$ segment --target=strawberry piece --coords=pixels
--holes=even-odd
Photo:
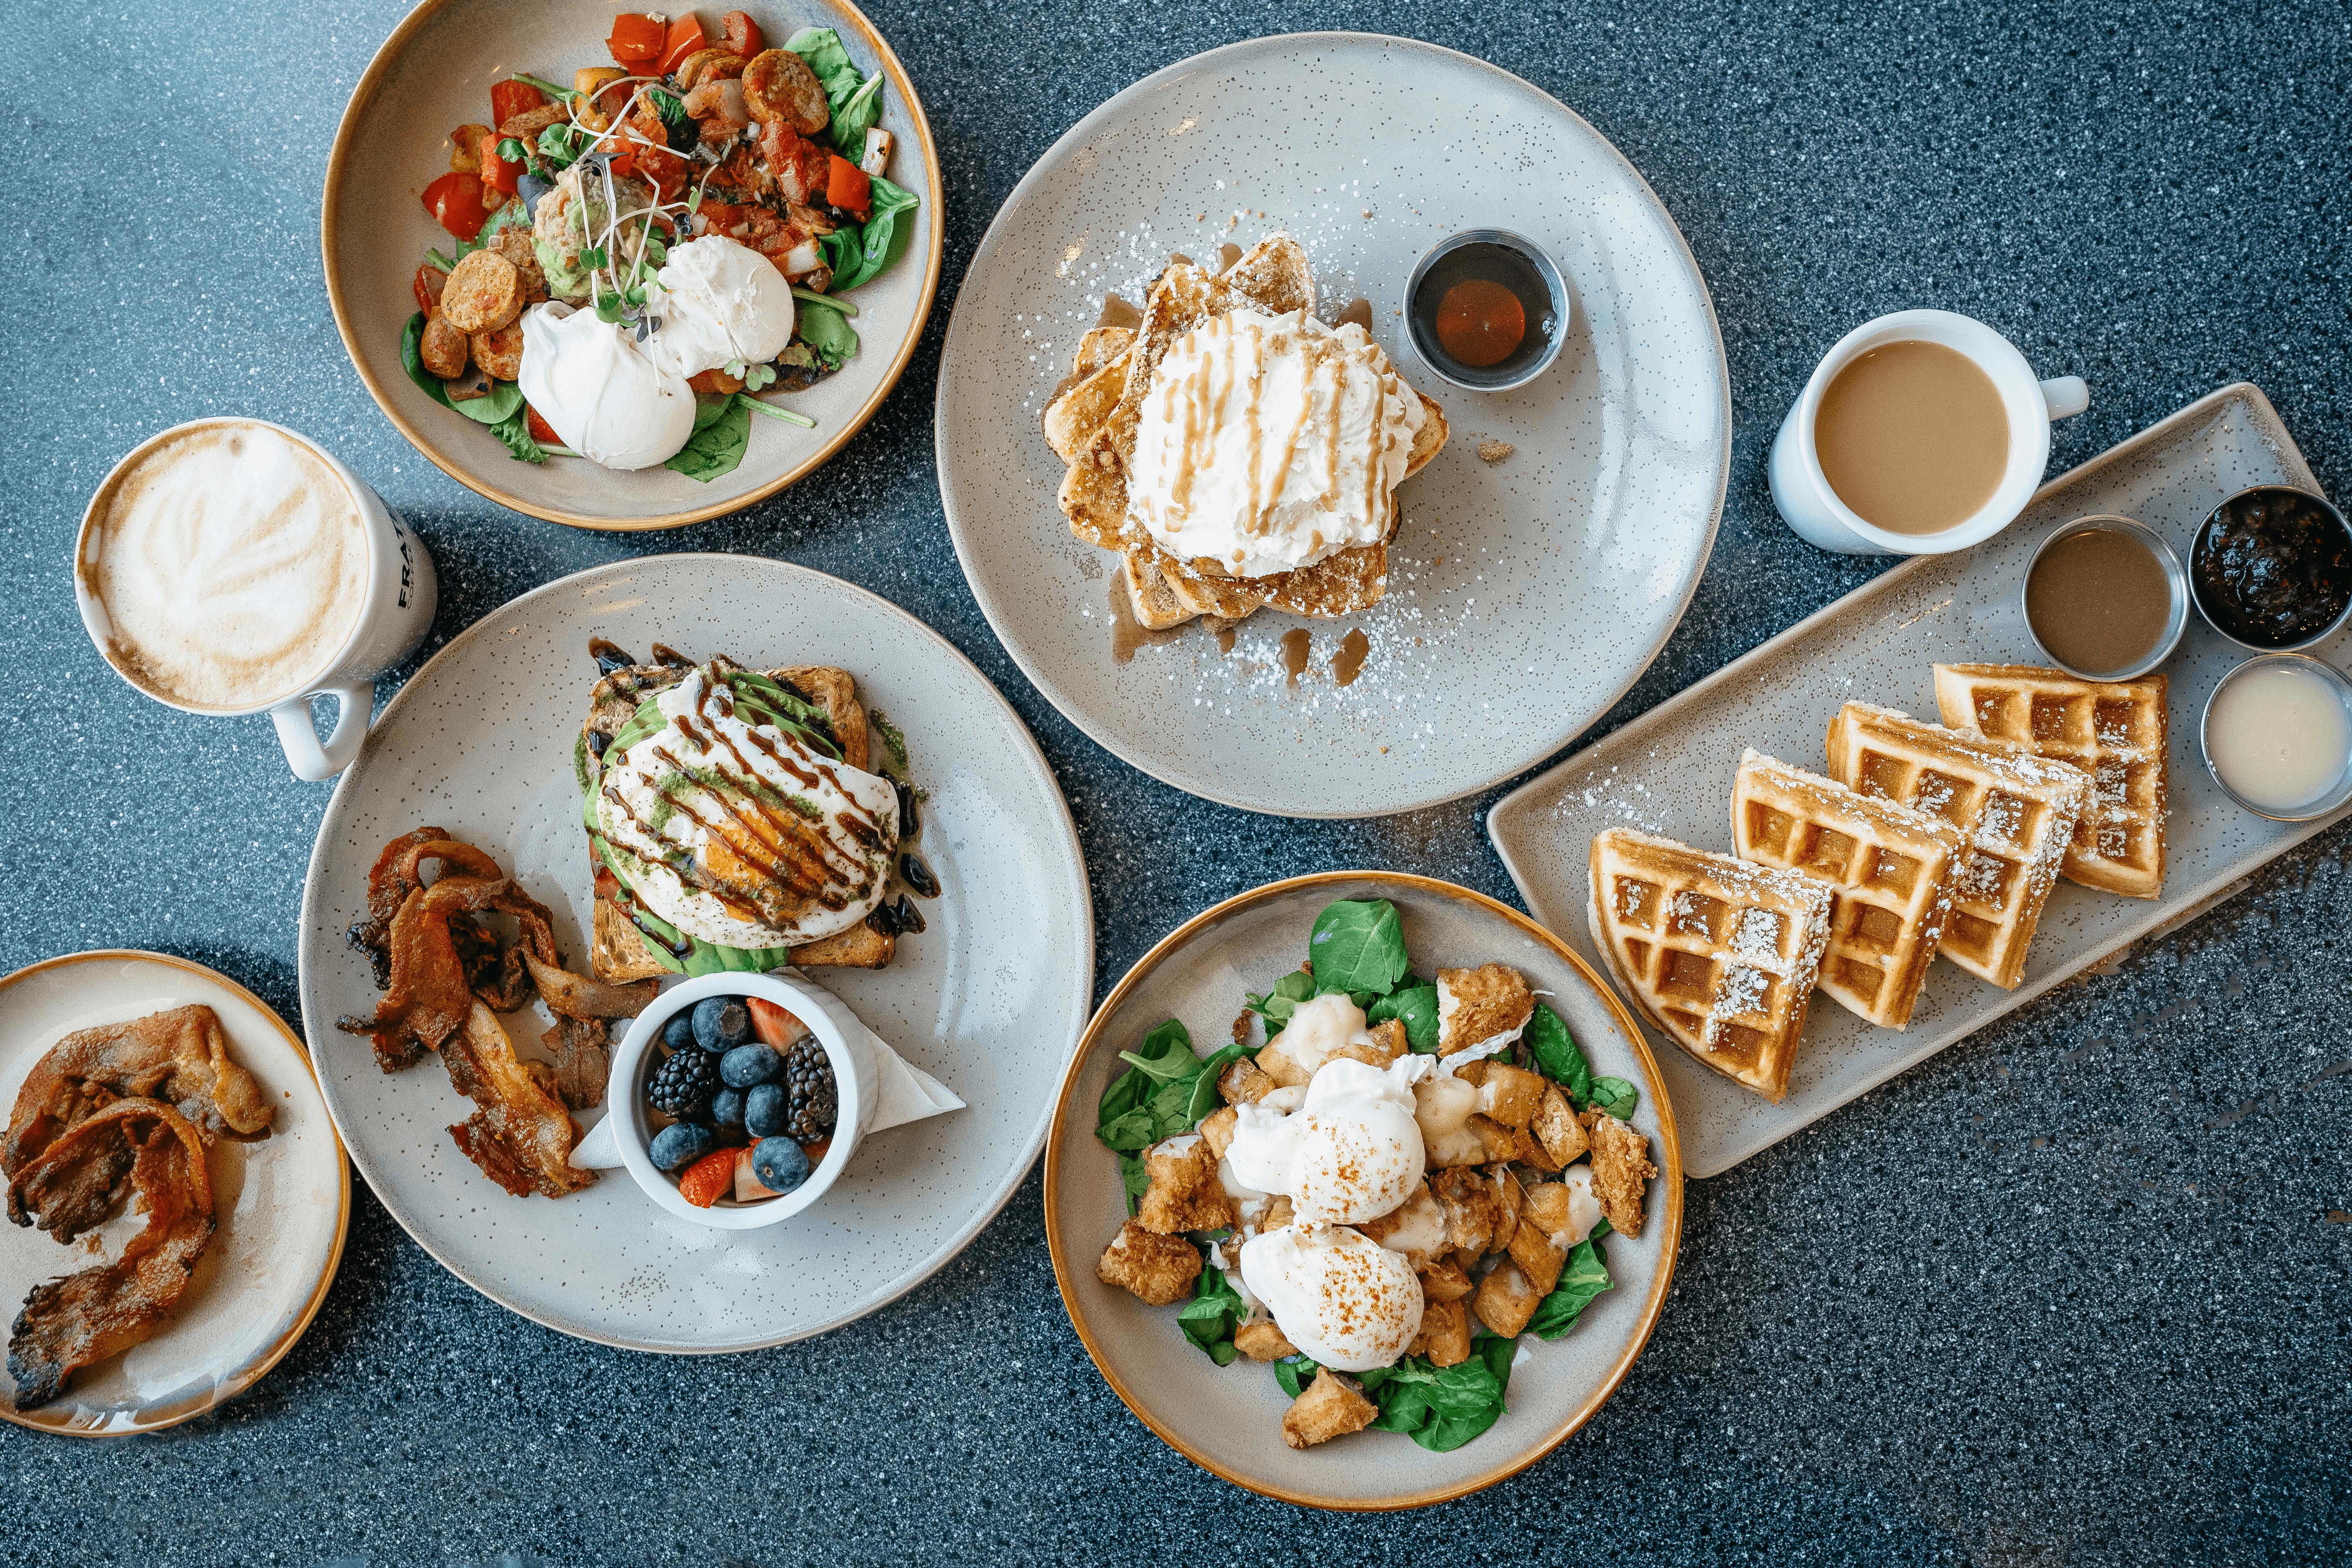
[[[679,1191],[688,1203],[704,1209],[712,1206],[719,1196],[729,1194],[734,1184],[734,1169],[739,1150],[720,1149],[707,1154],[688,1167],[679,1179]]]
[[[753,1031],[758,1039],[782,1053],[811,1033],[807,1026],[788,1010],[763,998],[754,996],[747,998]]]

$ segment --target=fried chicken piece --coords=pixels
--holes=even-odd
[[[1132,1218],[1126,1220],[1097,1262],[1097,1276],[1103,1283],[1126,1289],[1153,1307],[1172,1305],[1191,1296],[1204,1265],[1202,1251],[1181,1237],[1161,1235],[1147,1230]]]
[[[1300,1450],[1367,1427],[1378,1415],[1378,1407],[1361,1394],[1359,1385],[1327,1368],[1320,1368],[1314,1381],[1286,1412],[1281,1425],[1286,1444]]]
[[[1176,1152],[1156,1148],[1146,1152],[1145,1162],[1151,1184],[1139,1204],[1137,1220],[1147,1229],[1165,1236],[1193,1230],[1215,1230],[1239,1224],[1234,1200],[1225,1193],[1218,1173],[1218,1157],[1204,1138]]]
[[[213,1194],[200,1133],[189,1120],[161,1100],[135,1098],[116,1101],[78,1123],[10,1184],[12,1204],[23,1184],[39,1179],[54,1163],[69,1160],[88,1142],[120,1138],[135,1150],[130,1178],[149,1222],[116,1260],[33,1287],[13,1325],[7,1355],[17,1410],[30,1410],[58,1397],[79,1370],[119,1354],[150,1337],[169,1316],[215,1229]]]
[[[1638,1237],[1643,1222],[1645,1183],[1659,1173],[1649,1160],[1646,1137],[1628,1123],[1596,1109],[1587,1112],[1586,1126],[1591,1139],[1594,1192],[1612,1228],[1629,1237]]]

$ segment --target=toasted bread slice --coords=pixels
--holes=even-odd
[[[763,672],[824,710],[849,766],[870,772],[872,729],[849,673],[834,666],[782,667]],[[607,895],[599,894],[593,904],[591,967],[598,979],[616,984],[656,977],[669,972],[646,950],[646,940],[622,909]],[[625,724],[644,698],[677,683],[687,671],[672,665],[627,666],[598,680],[583,730],[609,737]],[[793,949],[792,963],[804,966],[881,968],[894,957],[896,938],[862,924],[836,935]]]
[[[1120,576],[1139,625],[1150,631],[1170,630],[1194,618],[1198,613],[1178,599],[1159,563],[1159,552],[1149,549],[1129,549],[1122,558]]]
[[[1082,377],[1090,375],[1125,354],[1132,342],[1133,331],[1126,327],[1097,327],[1084,333],[1073,361],[1073,374]]]
[[[1072,385],[1045,407],[1042,426],[1050,447],[1066,465],[1077,462],[1097,432],[1102,429],[1124,393],[1129,357],[1123,352]]]

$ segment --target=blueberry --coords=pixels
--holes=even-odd
[[[688,1010],[680,1010],[670,1016],[663,1026],[663,1039],[672,1052],[685,1049],[694,1043],[692,1013]]]
[[[733,1089],[721,1089],[712,1096],[709,1104],[709,1116],[718,1126],[733,1127],[745,1125],[747,1097],[743,1091]]]
[[[811,1163],[804,1151],[792,1138],[770,1137],[761,1141],[753,1149],[752,1168],[755,1178],[763,1185],[780,1194],[791,1192],[805,1182],[811,1172]]]
[[[662,1171],[673,1171],[690,1163],[710,1151],[716,1144],[715,1134],[709,1129],[679,1121],[664,1129],[654,1136],[649,1151],[652,1163]]]
[[[708,1052],[721,1053],[740,1045],[750,1037],[750,1014],[739,998],[715,996],[705,998],[697,1004],[692,1014],[692,1033],[695,1042]]]
[[[775,1083],[761,1083],[742,1093],[742,1125],[752,1139],[762,1139],[785,1133],[790,1121],[790,1100],[788,1093],[782,1086]]]
[[[742,1089],[769,1082],[779,1077],[782,1069],[782,1058],[773,1048],[763,1043],[755,1042],[738,1046],[727,1051],[719,1060],[721,1081],[730,1088]]]

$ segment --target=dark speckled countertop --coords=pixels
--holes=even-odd
[[[1860,320],[1910,305],[1958,309],[2007,331],[2043,372],[2088,377],[2091,412],[2057,426],[2053,470],[2074,464],[2229,380],[2261,384],[2329,489],[2350,472],[2352,15],[2339,4],[1979,4],[1448,7],[876,4],[874,15],[922,88],[944,158],[950,216],[940,302],[905,381],[822,481],[724,521],[638,540],[572,532],[492,508],[417,458],[373,405],[341,352],[320,282],[316,205],[341,101],[402,6],[233,0],[196,11],[29,6],[0,36],[16,150],[0,629],[20,663],[0,791],[19,804],[0,864],[0,970],[90,946],[154,947],[215,964],[294,1017],[296,906],[327,787],[293,782],[265,722],[185,719],[122,689],[79,628],[65,565],[86,497],[113,459],[156,427],[215,411],[291,423],[346,458],[430,542],[444,590],[431,647],[531,585],[626,553],[718,549],[782,556],[865,584],[928,618],[998,682],[1034,728],[1066,791],[1094,876],[1100,987],[1199,908],[1271,878],[1347,865],[1408,868],[1514,897],[1482,828],[1487,796],[1381,822],[1281,822],[1192,801],[1118,763],[1040,700],[996,644],[956,570],[932,473],[931,390],[954,288],[995,205],[1051,141],[1111,92],[1192,52],[1257,33],[1332,26],[1413,34],[1485,57],[1552,91],[1621,146],[1681,224],[1713,293],[1730,361],[1735,439],[1727,510],[1706,580],[1664,655],[1595,734],[1656,702],[1890,564],[1817,553],[1776,521],[1763,481],[1767,441],[1822,349]],[[408,1241],[361,1186],[341,1277],[306,1340],[266,1381],[212,1415],[154,1437],[89,1444],[0,1426],[0,1563],[478,1563],[518,1552],[541,1563],[1460,1562],[2315,1563],[2351,1551],[2351,1047],[2352,889],[2341,828],[2316,838],[2200,921],[2036,1003],[1719,1179],[1691,1184],[1679,1273],[1650,1349],[1611,1405],[1545,1462],[1481,1496],[1413,1517],[1326,1518],[1248,1496],[1195,1469],[1132,1419],[1096,1375],[1055,1294],[1034,1177],[962,1258],[887,1311],[814,1342],[723,1360],[665,1361],[562,1339],[477,1297]]]

